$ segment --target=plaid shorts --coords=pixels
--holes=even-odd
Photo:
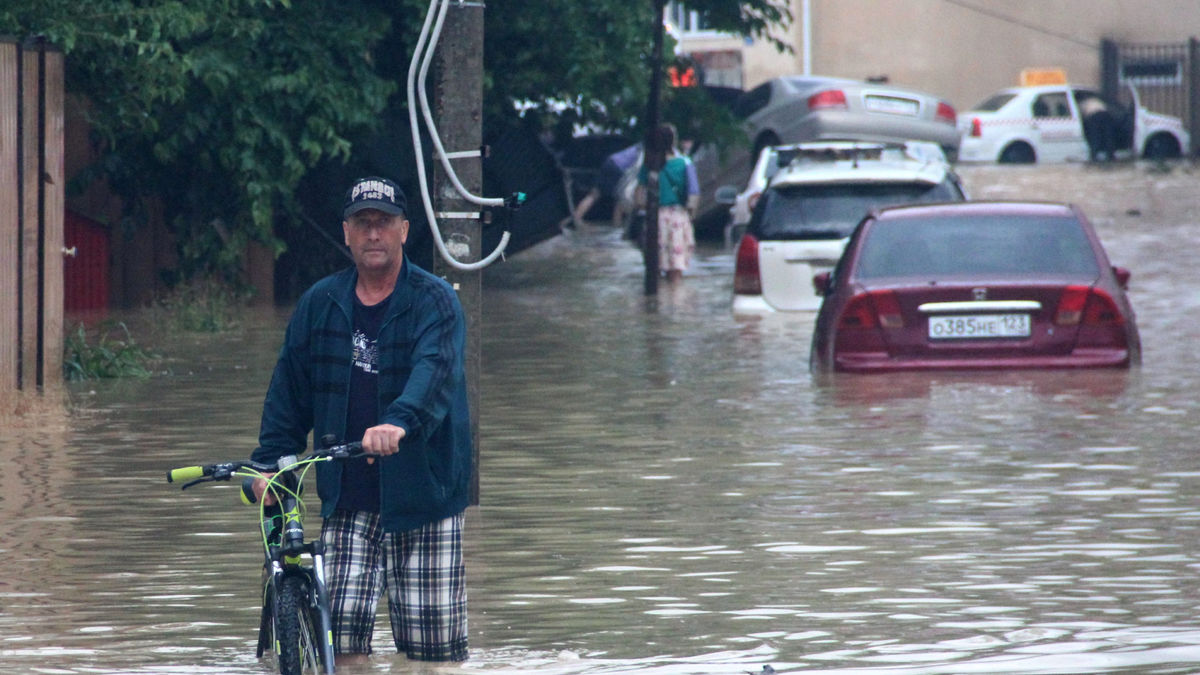
[[[338,511],[324,522],[322,537],[325,547],[325,568],[330,598],[335,653],[370,653],[378,601],[386,588],[393,636],[397,650],[413,660],[430,661],[465,661],[467,657],[467,618],[465,574],[462,552],[462,533],[464,517],[461,513],[416,529],[399,533],[386,533],[380,525],[379,513]]]

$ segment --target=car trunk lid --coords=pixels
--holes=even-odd
[[[1079,332],[1081,308],[1075,306],[1087,301],[1090,285],[1070,285],[1060,282],[1027,283],[981,282],[953,283],[942,282],[922,287],[908,287],[892,291],[899,316],[890,329],[883,330],[883,339],[892,358],[957,358],[1048,356],[1068,354],[1075,348]]]
[[[832,270],[843,250],[847,239],[831,239],[827,240],[768,240],[759,243],[759,260],[763,299],[773,308],[780,311],[818,310],[822,299],[814,293],[812,280],[814,275]]]

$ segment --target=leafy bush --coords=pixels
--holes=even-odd
[[[218,333],[237,327],[236,311],[243,299],[227,285],[214,280],[199,280],[177,286],[165,297],[160,300],[156,308],[161,316],[157,323],[170,329],[188,332]]]
[[[123,322],[101,324],[96,330],[95,343],[91,343],[85,326],[80,324],[68,334],[64,343],[63,371],[65,379],[71,381],[105,378],[128,377],[147,378],[151,373],[146,364],[155,356],[137,345]]]

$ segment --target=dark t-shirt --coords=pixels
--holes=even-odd
[[[379,365],[377,339],[390,297],[373,306],[365,306],[356,297],[354,303],[350,385],[348,395],[346,441],[360,441],[366,429],[376,425],[379,417],[378,398],[378,379]],[[368,465],[365,456],[346,461],[343,467],[338,508],[344,510],[379,512],[379,461]]]

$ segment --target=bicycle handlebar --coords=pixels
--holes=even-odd
[[[187,466],[168,470],[166,477],[168,483],[187,481],[180,489],[185,489],[200,482],[219,481],[227,481],[240,470],[247,469],[259,474],[270,473],[287,470],[296,466],[298,462],[305,464],[317,461],[351,458],[365,454],[359,441],[341,444],[330,445],[314,452],[303,460],[298,460],[294,454],[281,457],[274,463],[262,463],[251,460],[241,460],[205,465]]]
[[[204,476],[204,467],[200,466],[189,466],[168,470],[167,475],[167,482],[171,483],[196,479]]]

